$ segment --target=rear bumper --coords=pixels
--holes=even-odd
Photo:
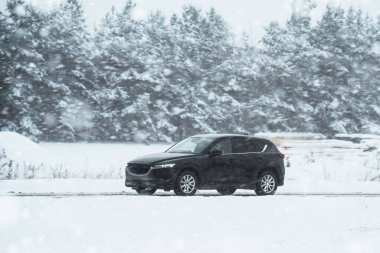
[[[278,186],[282,186],[284,185],[285,171],[285,166],[283,162],[280,167],[279,175],[279,179]]]
[[[284,178],[283,178],[279,180],[278,185],[279,186],[283,186],[284,184]]]

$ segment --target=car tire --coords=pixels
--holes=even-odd
[[[138,194],[143,195],[153,195],[157,190],[157,188],[137,188],[136,191]]]
[[[260,196],[267,195],[274,195],[277,189],[278,183],[277,177],[276,177],[274,173],[268,170],[267,170],[263,172],[262,172],[259,177],[257,181],[255,186],[256,186],[255,190],[256,194]]]
[[[236,190],[236,188],[230,187],[226,188],[217,188],[217,192],[222,195],[232,195]]]
[[[177,178],[175,184],[174,191],[177,196],[192,196],[196,193],[198,186],[198,179],[196,175],[193,172],[189,171],[183,171]]]

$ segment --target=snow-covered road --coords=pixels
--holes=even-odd
[[[129,196],[113,196],[56,198],[36,197],[29,198],[9,197],[0,197],[0,252],[9,253],[27,252],[34,253],[62,252],[95,253],[184,252],[189,253],[232,252],[344,252],[377,253],[380,246],[380,203],[378,198],[309,196],[305,197],[283,196],[255,197],[225,196],[213,197],[196,196],[188,198],[127,195]]]
[[[35,192],[31,193],[13,192],[8,192],[10,193],[0,194],[0,197],[61,197],[90,197],[119,196],[132,196],[140,196],[139,194],[131,192],[83,192],[51,193],[41,193]],[[342,193],[320,192],[281,192],[276,194],[276,196],[287,196],[304,197],[313,196],[336,197],[380,197],[380,193]],[[219,193],[210,191],[198,191],[196,194],[197,197],[223,197]],[[232,195],[238,197],[252,197],[257,196],[251,191],[240,191]],[[166,197],[175,196],[174,192],[160,192],[153,195],[159,197]]]
[[[0,180],[0,196],[52,196],[99,195],[136,195],[134,190],[124,186],[124,179],[35,179],[30,180]],[[307,179],[298,181],[292,180],[285,180],[285,185],[278,188],[276,195],[356,195],[358,194],[375,196],[380,194],[380,183],[376,181],[371,182],[349,181],[320,181],[316,180],[312,181]],[[196,195],[203,196],[220,196],[215,190],[209,190],[205,191],[198,191]],[[250,190],[238,190],[233,196],[254,196],[254,191]],[[154,196],[171,196],[174,192],[166,192],[159,190]]]

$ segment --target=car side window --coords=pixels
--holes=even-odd
[[[218,149],[222,150],[224,155],[232,152],[231,144],[231,140],[230,138],[226,138],[226,139],[221,140],[214,145],[211,149],[211,151]]]
[[[260,141],[252,140],[254,146],[255,146],[254,150],[256,150],[251,152],[263,152],[266,144]]]
[[[278,152],[278,150],[276,146],[273,144],[269,143],[267,144],[268,146],[265,150],[265,152]]]
[[[240,153],[259,152],[263,152],[266,144],[260,141],[254,139],[234,138],[233,141],[233,153]]]
[[[248,149],[248,144],[245,138],[234,138],[232,143],[233,145],[232,149],[233,153],[244,153],[249,152]]]
[[[247,151],[245,152],[257,152],[257,148],[256,144],[254,140],[249,140],[245,141],[247,142]]]

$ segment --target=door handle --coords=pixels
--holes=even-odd
[[[261,157],[256,158],[259,160],[263,160],[263,158]]]
[[[229,162],[233,162],[234,160],[235,159],[231,158],[230,157]]]

